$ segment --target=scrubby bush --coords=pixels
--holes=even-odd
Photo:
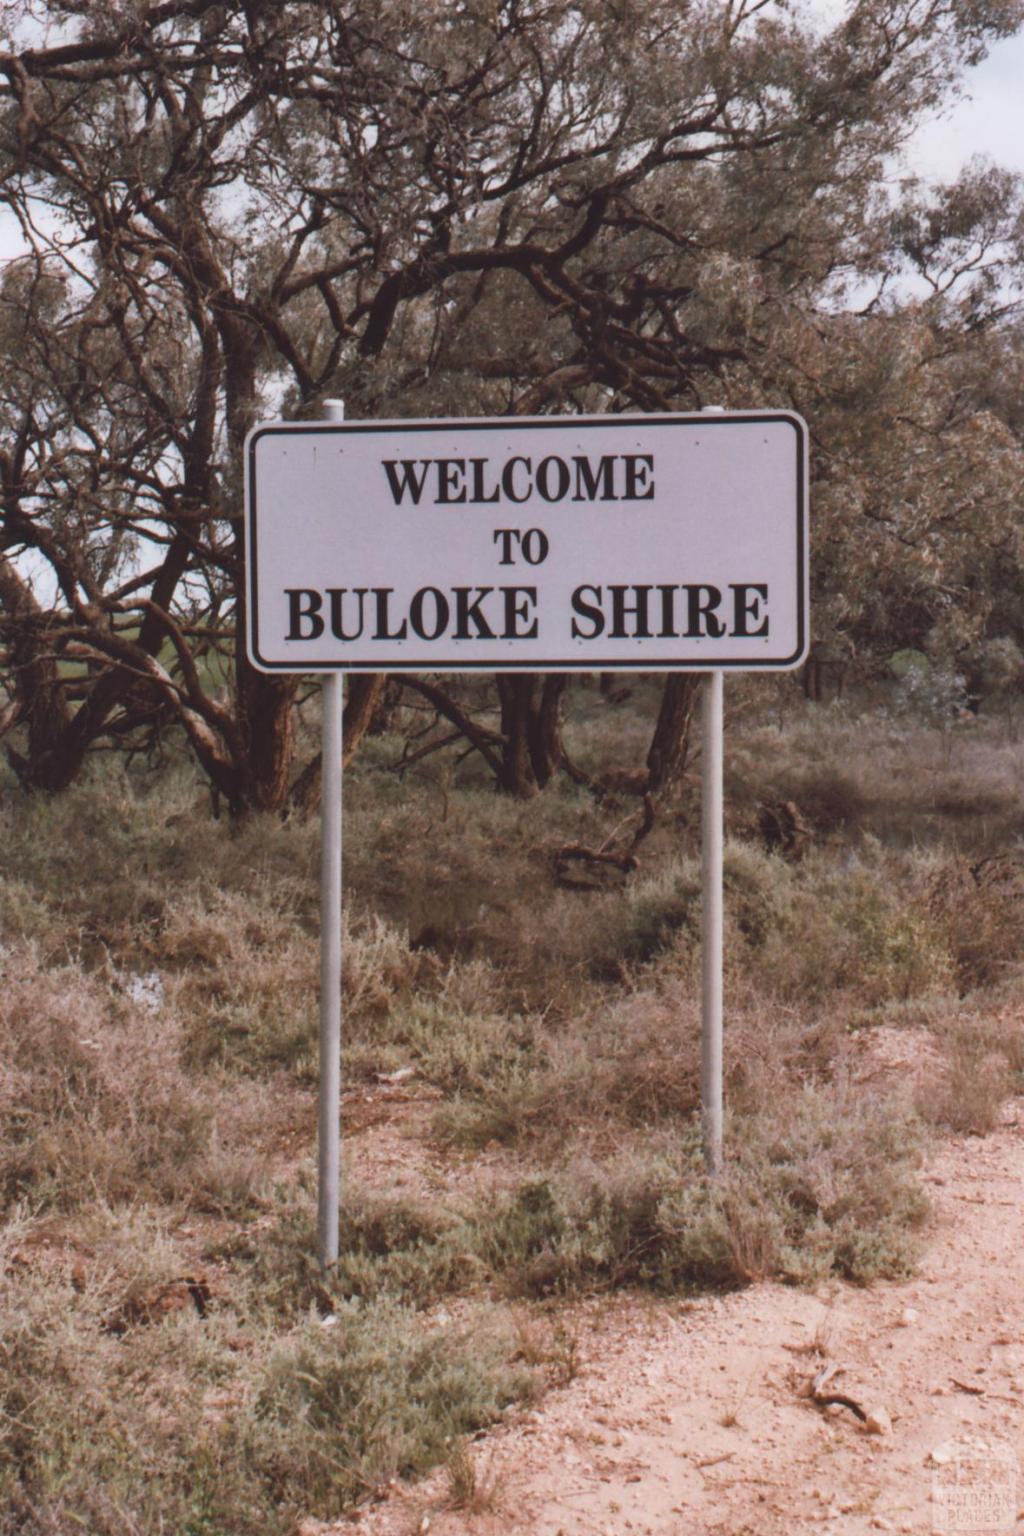
[[[527,1366],[512,1364],[516,1337],[508,1322],[493,1317],[472,1330],[441,1325],[430,1328],[396,1301],[373,1304],[342,1303],[326,1328],[321,1320],[309,1323],[281,1344],[269,1359],[249,1416],[237,1429],[242,1451],[279,1508],[316,1509],[324,1516],[339,1514],[395,1477],[422,1471],[444,1458],[458,1437],[493,1422],[508,1404],[529,1393],[536,1379]]]
[[[86,1198],[129,1199],[144,1187],[167,1197],[191,1187],[210,1148],[214,1104],[181,1070],[176,1030],[111,995],[75,966],[46,971],[32,950],[6,951],[2,957],[3,985],[0,989],[0,1055],[3,1059],[0,1189],[7,1204],[28,1198],[35,1204],[69,1205]]]
[[[510,1321],[485,1312],[458,1328],[426,1321],[390,1297],[369,1303],[339,1303],[335,1314],[298,1319],[267,1346],[256,1330],[245,1334],[244,1310],[200,1317],[185,1312],[116,1335],[103,1327],[104,1292],[83,1295],[52,1277],[10,1294],[0,1315],[0,1533],[89,1531],[94,1536],[172,1532],[199,1536],[286,1536],[300,1514],[337,1515],[399,1475],[423,1470],[444,1456],[456,1437],[491,1423],[508,1403],[530,1395],[542,1382],[539,1372],[516,1360],[518,1338]]]
[[[316,1261],[314,1158],[318,896],[316,824],[258,816],[234,829],[208,822],[185,775],[162,786],[101,774],[63,799],[0,802],[6,859],[0,877],[0,1186],[9,1218],[2,1317],[0,1536],[32,1530],[283,1536],[301,1513],[341,1512],[399,1469],[424,1467],[538,1381],[495,1313],[484,1311],[466,1337],[444,1317],[474,1315],[481,1295],[526,1309],[628,1284],[668,1292],[740,1285],[765,1275],[798,1282],[900,1275],[912,1264],[924,1207],[916,1172],[926,1125],[983,1134],[1024,1072],[1019,1000],[1021,872],[1012,846],[1019,768],[985,722],[962,743],[955,773],[920,753],[928,734],[908,720],[874,729],[849,706],[810,713],[795,703],[785,732],[760,725],[746,684],[750,715],[729,740],[736,783],[726,855],[726,1171],[708,1180],[698,1141],[700,873],[691,785],[663,801],[622,888],[581,891],[559,885],[557,850],[571,841],[595,848],[640,824],[637,801],[557,787],[530,804],[511,803],[448,771],[396,778],[393,743],[376,739],[347,782],[344,1038],[346,1169],[341,1261],[326,1275]],[[911,1023],[928,1032],[927,1060],[909,1062],[906,1092],[888,1096],[858,1077],[875,1028]],[[760,845],[757,807],[781,796],[795,800],[813,829],[798,860]],[[388,1185],[394,1152],[374,1159],[376,1119],[410,1140],[400,1199]],[[164,1314],[146,1301],[155,1285],[186,1295],[193,1276],[209,1307]],[[626,711],[600,711],[601,726],[643,745]]]
[[[786,1100],[772,1099],[730,1125],[728,1167],[722,1180],[706,1180],[693,1124],[678,1138],[654,1137],[603,1163],[587,1158],[557,1176],[535,1181],[503,1197],[491,1218],[484,1253],[523,1293],[643,1283],[669,1289],[732,1285],[772,1275],[807,1281],[835,1273],[859,1280],[906,1273],[915,1252],[915,1231],[927,1209],[916,1179],[921,1143],[919,1124],[906,1104],[876,1099],[845,1084],[791,1090]]]

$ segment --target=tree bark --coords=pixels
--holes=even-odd
[[[549,783],[562,759],[560,703],[567,681],[562,674],[499,674],[496,679],[501,709],[502,750],[498,781],[502,792],[528,799]]]
[[[348,696],[343,715],[343,766],[349,765],[364,735],[369,732],[384,695],[388,680],[386,674],[353,674],[348,681]]]
[[[258,673],[239,655],[236,660],[239,673],[238,706],[239,724],[244,740],[243,760],[238,764],[238,792],[231,812],[236,815],[249,811],[271,812],[283,810],[288,803],[294,748],[294,706],[299,678],[290,676],[278,677]]]
[[[538,787],[543,788],[548,784],[561,764],[563,753],[561,738],[561,702],[568,680],[565,674],[549,674],[543,678],[536,709],[531,711],[529,740],[531,764]]]
[[[348,695],[342,722],[343,746],[342,767],[347,767],[354,756],[362,738],[368,732],[388,681],[387,674],[355,674],[348,679]],[[291,806],[302,815],[308,815],[319,803],[322,785],[322,755],[318,752],[305,767],[292,787],[289,797]]]
[[[690,731],[700,680],[694,673],[674,672],[666,675],[659,711],[647,757],[648,791],[654,792],[665,788],[684,771],[688,754]]]
[[[46,618],[28,584],[20,577],[7,557],[0,556],[0,608],[11,621],[10,664],[9,675],[13,688],[15,707],[9,723],[24,723],[27,730],[27,757],[8,745],[7,756],[24,789],[53,790],[69,783],[60,747],[69,725],[69,716],[46,627]]]

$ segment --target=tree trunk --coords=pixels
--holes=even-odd
[[[387,674],[353,674],[348,681],[348,695],[343,717],[343,766],[349,765],[364,735],[370,732],[384,696],[388,681]]]
[[[562,759],[560,705],[567,679],[561,674],[499,674],[496,679],[501,708],[502,747],[499,786],[503,792],[528,799],[549,783]]]
[[[647,758],[648,792],[662,790],[684,771],[688,753],[690,730],[700,679],[693,673],[673,672],[666,675],[660,707]]]
[[[348,767],[362,738],[369,730],[388,683],[387,674],[354,674],[348,680],[348,697],[343,715],[343,767]],[[322,754],[318,752],[302,771],[292,788],[289,797],[291,805],[302,815],[309,814],[319,802],[322,788]]]
[[[561,702],[568,679],[564,674],[548,674],[543,679],[535,708],[531,709],[529,720],[529,745],[531,764],[538,787],[543,788],[550,782],[562,761],[561,724]]]
[[[805,662],[803,670],[803,688],[805,697],[809,700],[817,703],[821,703],[821,686],[820,665],[818,657],[812,649]]]
[[[46,790],[62,788],[69,782],[60,748],[69,724],[69,715],[60,684],[58,669],[46,631],[45,617],[30,588],[5,557],[0,557],[0,610],[10,619],[10,676],[16,705],[12,720],[25,724],[27,732],[27,757],[8,746],[7,757],[24,788]]]
[[[402,683],[395,675],[385,674],[383,688],[375,697],[371,714],[366,729],[366,734],[370,736],[378,736],[387,734],[392,731],[396,714],[400,706],[402,698]]]
[[[268,675],[255,671],[242,652],[242,639],[238,638],[236,658],[238,724],[244,741],[243,759],[238,765],[238,790],[230,811],[236,815],[249,810],[271,812],[285,810],[289,798],[294,747],[294,705],[299,681],[297,677]]]

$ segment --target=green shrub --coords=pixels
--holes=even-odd
[[[240,1450],[277,1506],[330,1518],[383,1487],[392,1477],[412,1475],[442,1461],[459,1437],[493,1422],[508,1404],[530,1393],[536,1379],[525,1365],[512,1363],[516,1348],[514,1329],[491,1315],[471,1330],[444,1324],[432,1327],[397,1302],[353,1303],[341,1304],[331,1319],[312,1322],[281,1343],[270,1358],[250,1413],[238,1429]]]
[[[699,866],[693,859],[671,863],[655,875],[631,884],[624,895],[619,942],[620,952],[625,959],[643,962],[650,961],[677,943],[691,947],[699,943],[700,921],[701,875]]]
[[[0,1317],[0,1534],[14,1536],[29,1531],[55,1536],[86,1529],[93,1536],[155,1536],[164,1531],[184,1532],[199,1519],[197,1536],[284,1536],[284,1527],[252,1471],[222,1452],[222,1437],[204,1409],[204,1393],[236,1378],[238,1366],[228,1333],[213,1317],[201,1324],[196,1315],[176,1314],[163,1323],[116,1336],[103,1328],[103,1312],[111,1297],[101,1288],[79,1295],[66,1281],[44,1270],[9,1286]]]
[[[735,1145],[724,1196],[738,1261],[750,1276],[774,1273],[807,1282],[831,1273],[859,1281],[908,1273],[917,1252],[916,1232],[929,1208],[917,1177],[922,1147],[922,1126],[905,1099],[887,1100],[842,1077],[836,1082],[790,1088],[783,1099],[772,1094],[759,1115],[733,1122]],[[750,1221],[765,1222],[765,1212],[772,1215],[759,1235],[760,1259],[754,1264],[742,1257]]]

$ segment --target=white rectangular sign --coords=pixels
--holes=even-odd
[[[266,423],[249,433],[246,458],[247,640],[251,661],[261,670],[300,673],[326,669],[452,671],[458,670],[785,669],[799,664],[807,648],[807,431],[802,419],[788,412],[756,412],[432,421]]]

